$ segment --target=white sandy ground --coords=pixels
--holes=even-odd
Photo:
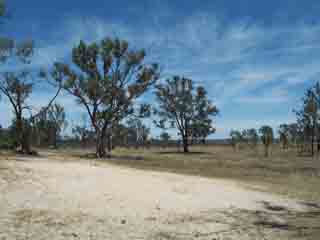
[[[199,177],[137,170],[106,164],[102,166],[91,166],[88,161],[76,162],[62,162],[41,158],[43,159],[28,159],[24,161],[0,161],[0,240],[17,239],[28,239],[32,240],[43,239],[186,239],[220,239],[214,232],[220,231],[228,227],[218,222],[224,218],[218,213],[224,210],[236,209],[258,210],[263,208],[262,200],[291,209],[303,211],[303,207],[293,200],[284,199],[279,196],[247,189],[239,183],[225,180],[208,179]],[[247,230],[243,231],[239,230],[233,239],[250,239]]]

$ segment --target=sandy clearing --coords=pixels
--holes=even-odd
[[[0,239],[44,239],[71,239],[75,238],[86,239],[172,239],[170,233],[175,232],[174,239],[194,239],[195,234],[202,239],[212,239],[210,235],[200,234],[218,230],[224,227],[212,221],[198,223],[187,219],[202,219],[210,217],[221,210],[233,208],[252,210],[262,209],[261,201],[265,201],[291,209],[303,211],[303,207],[293,200],[284,199],[276,195],[246,189],[240,184],[232,181],[202,178],[195,176],[186,176],[169,173],[162,173],[131,169],[112,165],[93,166],[86,162],[70,162],[62,163],[46,159],[36,160],[4,162],[6,167],[12,176],[9,184],[0,175]]]

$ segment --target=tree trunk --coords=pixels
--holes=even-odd
[[[54,136],[54,148],[57,149],[57,132],[55,129]]]
[[[51,128],[50,126],[49,133],[50,143],[48,143],[56,149],[57,147],[57,128],[53,126]]]
[[[87,136],[83,135],[81,137],[80,143],[81,141],[81,145],[84,149],[85,148],[87,147],[86,142],[86,137]]]
[[[23,136],[23,125],[22,118],[21,116],[17,116],[16,119],[16,129],[17,145],[18,151],[22,151]]]
[[[188,153],[189,151],[189,146],[188,139],[185,135],[183,138],[183,145],[184,153]]]
[[[311,155],[314,156],[314,133],[312,133],[311,144]]]
[[[113,148],[112,143],[112,138],[111,134],[108,133],[107,136],[107,147],[109,154],[112,150],[112,146]]]
[[[106,137],[104,132],[97,134],[96,147],[96,155],[98,158],[102,158],[106,157],[107,153],[106,155]]]
[[[22,128],[22,135],[21,148],[21,152],[24,154],[32,154],[31,147],[31,130],[29,126],[27,124],[23,123]]]
[[[39,148],[41,145],[41,133],[39,129],[37,127],[36,134],[36,142],[38,143],[36,143]]]
[[[28,134],[26,134],[25,136],[24,134],[22,145],[22,153],[25,154],[29,154],[33,153],[31,151],[30,140]]]
[[[31,153],[30,138],[30,132],[28,126],[24,126],[26,125],[21,115],[18,115],[16,119],[16,123],[17,141],[17,150],[23,154],[29,154]]]
[[[97,141],[96,152],[97,157],[100,158],[104,158],[106,156],[106,152],[105,148],[106,148],[105,144],[105,140],[103,138],[102,140],[100,136]]]

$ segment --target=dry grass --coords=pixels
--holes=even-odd
[[[161,171],[215,178],[220,178],[238,180],[252,188],[256,187],[260,190],[270,191],[283,194],[289,197],[297,198],[306,201],[315,202],[320,202],[320,156],[311,157],[307,156],[299,157],[294,149],[283,151],[277,146],[273,147],[271,156],[266,159],[263,155],[263,151],[262,146],[255,150],[248,148],[242,149],[236,152],[229,146],[216,146],[197,146],[192,148],[192,152],[188,154],[178,152],[176,148],[166,148],[137,149],[117,148],[113,153],[113,157],[107,161],[114,164],[121,165],[144,170]],[[42,153],[51,159],[64,162],[67,161],[94,161],[90,154],[86,153],[83,149],[59,149],[58,151],[52,150]],[[15,158],[8,153],[4,153],[0,158]],[[98,164],[104,164],[100,160]]]
[[[236,180],[251,188],[255,188],[259,190],[280,193],[286,196],[297,198],[309,208],[307,212],[297,212],[265,202],[264,209],[260,211],[238,209],[222,210],[222,212],[201,212],[197,215],[178,216],[165,223],[165,227],[154,233],[150,239],[239,239],[239,235],[244,237],[240,239],[307,239],[315,240],[319,239],[320,229],[320,158],[300,157],[293,151],[284,152],[274,146],[272,157],[264,158],[262,149],[255,151],[245,149],[235,152],[229,146],[209,146],[205,147],[194,147],[191,154],[176,153],[176,149],[116,149],[112,158],[107,161],[112,164],[146,170],[172,172],[183,174],[203,176],[210,178],[220,178]],[[53,239],[77,238],[90,239],[86,234],[91,231],[99,235],[101,239],[109,239],[111,232],[122,232],[106,219],[96,219],[81,212],[67,213],[55,212],[50,209],[22,209],[12,212],[12,235],[18,239],[45,239],[49,236]],[[104,161],[91,160],[83,149],[61,149],[57,151],[46,151],[39,154],[51,161],[59,161],[62,165],[66,161],[94,161],[96,165],[104,166]],[[11,183],[20,183],[17,179],[25,182],[34,175],[38,176],[37,172],[33,173],[28,169],[19,165],[19,169],[10,167],[10,161],[0,161],[0,186]],[[22,158],[6,153],[0,157],[4,159],[18,160]],[[217,232],[208,231],[213,227]],[[30,164],[36,164],[37,160],[33,160]],[[228,226],[221,229],[215,226]],[[60,238],[56,237],[58,231]],[[5,227],[10,225],[3,223]]]
[[[235,226],[232,230],[225,233],[228,237],[233,231],[245,232],[250,233],[254,231],[253,236],[262,239],[287,239],[273,233],[284,233],[290,239],[319,239],[320,229],[320,187],[320,158],[316,157],[299,157],[294,150],[288,151],[284,151],[274,146],[272,155],[268,158],[262,157],[263,149],[254,150],[248,149],[243,149],[237,152],[233,151],[232,147],[224,146],[209,146],[207,147],[197,147],[193,148],[194,153],[188,154],[176,153],[174,149],[161,150],[157,149],[145,150],[136,150],[118,149],[115,154],[118,158],[110,160],[112,163],[141,169],[172,172],[202,176],[212,178],[222,178],[231,179],[243,182],[249,187],[254,188],[255,185],[259,190],[278,193],[289,197],[296,198],[301,200],[310,207],[311,211],[307,213],[298,213],[288,212],[284,209],[270,209],[266,206],[267,212],[245,212],[241,211],[234,215],[241,223],[248,222],[248,227],[242,224]],[[285,224],[283,225],[276,223],[268,218],[268,216],[280,217],[284,220]],[[166,236],[162,236],[161,239],[179,239],[170,235]],[[128,160],[128,156],[133,157],[140,157],[140,160]],[[247,219],[244,221],[238,218]],[[274,211],[271,215],[270,211]]]
[[[267,190],[283,194],[287,196],[301,199],[307,201],[316,201],[320,202],[320,157],[299,157],[294,150],[285,152],[274,146],[272,155],[268,158],[262,157],[263,149],[255,150],[245,149],[235,152],[230,146],[208,146],[206,147],[194,147],[192,153],[187,154],[179,153],[174,149],[160,149],[156,148],[148,149],[118,149],[114,152],[114,156],[109,162],[120,165],[141,169],[172,172],[185,174],[196,175],[212,178],[223,178],[237,180],[250,184],[250,186],[264,186],[259,190]]]
[[[255,150],[248,148],[242,149],[236,152],[229,146],[216,146],[197,146],[192,148],[192,152],[187,154],[178,152],[176,148],[166,148],[136,149],[118,148],[114,151],[112,159],[107,159],[108,163],[146,170],[171,172],[183,174],[201,176],[211,178],[218,178],[238,180],[252,188],[256,187],[260,190],[270,191],[283,194],[289,197],[297,198],[306,201],[315,202],[320,202],[320,155],[315,157],[303,156],[298,156],[295,149],[283,151],[277,146],[273,147],[271,156],[266,159],[263,155],[263,151],[262,146]],[[86,154],[83,149],[64,149],[50,152],[50,158],[57,160],[66,161],[82,160],[87,161],[90,154]],[[103,160],[98,162],[103,165]]]
[[[219,227],[214,231],[205,233],[196,231],[192,233],[181,232],[181,231],[162,232],[158,232],[155,239],[240,239],[244,239],[248,240],[261,239],[267,240],[276,239],[299,239],[318,240],[320,232],[319,219],[320,211],[297,212],[293,212],[286,209],[279,211],[270,212],[265,210],[257,211],[238,209],[228,209],[228,210],[208,212],[203,217],[200,213],[199,216],[181,216],[173,221],[172,225],[180,223],[187,225],[199,226],[198,227],[210,224],[214,224]]]

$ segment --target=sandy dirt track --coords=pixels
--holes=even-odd
[[[228,234],[229,239],[260,239],[248,237],[249,232],[244,228],[239,230],[234,233],[223,231],[229,227],[223,223],[231,220],[221,212],[231,212],[237,209],[254,211],[263,209],[262,201],[268,203],[303,212],[303,207],[293,200],[284,199],[276,195],[250,190],[235,182],[224,180],[209,179],[193,176],[186,176],[168,173],[161,173],[131,169],[105,164],[101,166],[91,166],[88,161],[63,163],[56,161],[42,158],[40,159],[27,159],[23,161],[0,161],[0,239],[96,239],[218,239],[224,234]]]

